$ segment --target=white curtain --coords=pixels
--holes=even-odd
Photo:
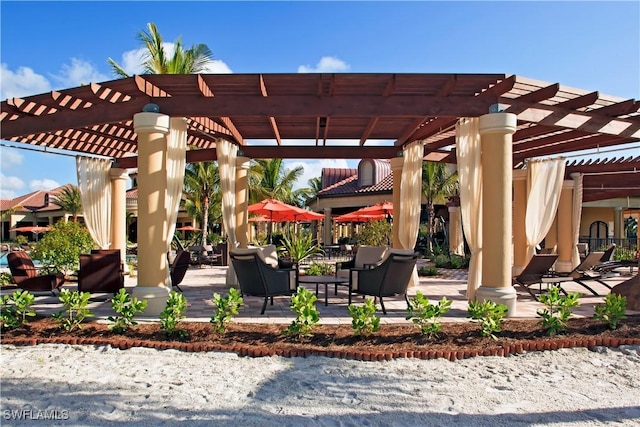
[[[235,196],[235,180],[236,172],[237,146],[225,140],[219,140],[216,144],[216,149],[218,162],[222,196],[222,213],[224,226],[227,233],[227,240],[229,249],[237,248],[238,244],[236,236],[236,224],[235,209],[236,205]],[[227,271],[227,285],[233,285],[237,284],[237,278],[233,269],[232,263],[229,263],[229,267]]]
[[[573,204],[573,240],[572,263],[572,269],[580,264],[580,255],[577,246],[579,242],[580,228],[582,208],[583,192],[583,174],[579,173],[572,176],[574,181]]]
[[[166,199],[167,221],[168,227],[166,236],[168,245],[167,251],[169,253],[173,236],[175,231],[180,202],[182,194],[185,170],[187,141],[187,131],[186,120],[183,118],[171,118],[170,125],[170,130],[167,142],[167,184]]]
[[[400,191],[400,200],[402,200],[401,216],[393,220],[400,220],[398,230],[400,243],[403,249],[409,249],[414,250],[419,230],[420,218],[422,179],[422,163],[424,154],[424,150],[422,141],[417,141],[405,148],[403,154],[403,162]],[[416,285],[420,282],[415,268],[410,282],[410,286]]]
[[[460,189],[460,206],[462,223],[464,235],[471,252],[467,290],[467,298],[469,302],[475,300],[476,290],[481,286],[482,274],[482,174],[480,137],[478,129],[479,118],[462,118],[456,125],[456,151],[459,183]]]
[[[535,253],[536,247],[544,238],[549,230],[557,212],[564,179],[565,165],[565,157],[553,159],[531,160],[527,162],[529,191],[525,219],[525,225],[527,244],[527,255],[526,262],[528,263]]]
[[[105,159],[83,157],[79,156],[76,161],[78,185],[81,197],[84,221],[90,234],[100,249],[109,249],[111,241],[111,188],[109,174],[112,162],[111,160]]]

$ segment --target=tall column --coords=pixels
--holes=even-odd
[[[401,218],[401,208],[402,210],[400,191],[401,187],[403,164],[404,160],[403,157],[395,157],[390,159],[390,163],[393,175],[393,191],[392,198],[394,211],[393,212],[394,220],[392,226],[392,233],[393,237],[392,244],[392,248],[402,248],[399,237],[399,218]]]
[[[325,207],[324,210],[325,217],[323,227],[323,242],[324,246],[333,244],[332,227],[332,218],[331,214],[332,210],[331,207]]]
[[[481,116],[479,122],[479,131],[481,138],[481,160],[483,175],[483,215],[482,228],[484,257],[482,263],[482,285],[477,289],[476,297],[478,301],[488,300],[506,305],[508,309],[507,316],[514,316],[516,312],[516,292],[512,284],[512,171],[512,134],[516,131],[517,119],[516,114],[506,113],[494,113]]]
[[[123,265],[126,260],[126,185],[128,177],[126,169],[116,167],[112,167],[110,171],[111,191],[111,216],[112,220],[111,235],[111,244],[110,249],[119,249]]]
[[[527,175],[525,169],[513,170],[513,261],[512,275],[515,276],[521,273],[527,263],[526,254],[526,228],[525,224],[527,200]]]
[[[614,238],[621,239],[625,237],[624,232],[623,209],[622,207],[614,207]]]
[[[169,116],[157,113],[144,112],[134,115],[134,129],[138,137],[138,287],[133,289],[133,294],[140,299],[147,300],[148,304],[144,314],[151,316],[157,316],[164,310],[170,289],[166,254],[167,246],[166,231],[168,227],[166,208],[167,169],[166,165],[167,139],[170,123]]]
[[[236,162],[235,200],[236,230],[236,237],[240,248],[247,248],[249,240],[248,218],[248,214],[247,210],[248,206],[248,171],[250,167],[250,159],[246,157],[237,157]]]
[[[555,270],[559,272],[570,272],[573,268],[572,260],[573,250],[573,181],[564,181],[561,193],[556,217],[558,234],[558,239],[557,243],[558,249],[558,259],[555,264]]]

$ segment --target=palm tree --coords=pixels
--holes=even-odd
[[[64,211],[72,215],[72,221],[77,223],[77,218],[80,213],[82,213],[82,203],[80,191],[78,187],[70,184],[63,187],[60,192],[53,196],[51,202],[60,207]]]
[[[433,253],[433,237],[435,233],[435,214],[434,205],[435,201],[458,193],[457,171],[449,173],[444,163],[432,162],[427,161],[422,163],[422,193],[426,200],[426,204],[428,216],[428,247],[429,253]]]
[[[273,198],[292,205],[299,206],[303,206],[304,201],[309,196],[311,190],[307,188],[293,189],[294,185],[303,173],[304,170],[302,165],[290,170],[284,168],[282,159],[257,159],[252,167],[253,171],[249,177],[249,185],[250,203],[255,203],[268,198]]]
[[[220,188],[220,182],[218,165],[214,162],[201,162],[186,165],[184,181],[184,192],[187,198],[185,206],[189,214],[201,220],[202,228],[202,246],[207,245],[207,239],[212,203],[219,206],[221,197]]]
[[[9,220],[10,221],[11,216],[15,214],[18,210],[22,209],[22,207],[20,206],[13,206],[15,207],[8,208],[4,210],[0,211],[0,242],[3,239],[5,230],[4,228],[4,224],[5,220]],[[9,221],[9,226],[11,226],[10,222]]]
[[[315,177],[308,180],[309,192],[308,197],[307,195],[306,201],[311,200],[309,199],[315,198],[322,189],[322,182],[321,177]]]
[[[147,23],[148,31],[140,31],[137,36],[138,40],[144,45],[147,51],[144,57],[144,70],[143,74],[196,74],[206,71],[208,63],[213,59],[213,55],[209,48],[204,44],[195,44],[190,48],[185,50],[179,37],[175,43],[175,50],[172,57],[168,57],[164,46],[162,37],[154,23]],[[126,78],[131,76],[114,60],[108,57],[108,63],[111,65],[112,71],[116,76]]]

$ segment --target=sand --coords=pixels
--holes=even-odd
[[[104,347],[47,344],[30,347],[1,346],[1,425],[128,426],[198,425],[207,426],[455,426],[640,426],[640,346],[624,346],[619,349],[566,349],[501,357],[478,357],[460,361],[403,359],[381,362],[366,362],[319,357],[299,358],[266,357],[250,358],[227,353],[189,353],[138,348],[123,350]]]

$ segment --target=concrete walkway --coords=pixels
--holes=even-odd
[[[214,313],[214,306],[211,300],[214,292],[224,295],[228,292],[225,283],[227,267],[209,266],[196,267],[189,268],[181,285],[188,303],[186,314],[188,321],[207,322]],[[438,269],[442,274],[435,277],[420,277],[420,284],[408,290],[410,298],[419,290],[434,303],[444,297],[452,301],[451,310],[441,319],[445,322],[467,321],[467,302],[465,296],[467,284],[467,271]],[[289,297],[274,297],[274,305],[268,305],[264,315],[260,315],[263,299],[258,297],[245,297],[243,307],[233,321],[246,322],[288,324],[295,318],[288,305]],[[347,308],[347,288],[338,287],[338,295],[334,294],[333,286],[329,285],[328,306],[324,306],[324,286],[320,286],[317,306],[319,310],[322,324],[350,324],[351,320]],[[593,287],[601,296],[586,295],[580,298],[580,306],[573,311],[576,317],[593,317],[594,304],[602,303],[609,290],[597,282],[592,281]],[[384,299],[388,314],[384,315],[379,311],[382,323],[406,323],[407,308],[403,297]],[[535,319],[537,310],[544,307],[521,288],[517,287],[518,299],[516,318]],[[93,294],[90,308],[99,320],[113,314],[110,300],[111,294]],[[58,299],[50,294],[39,294],[36,299],[35,308],[38,314],[49,314],[61,310],[62,306]],[[584,288],[572,281],[562,285],[568,291],[587,292]],[[136,279],[126,276],[125,287],[129,289],[137,285]],[[629,278],[621,276],[608,282],[614,285]],[[63,287],[72,290],[77,289],[76,283],[70,282]],[[354,296],[353,302],[357,304],[363,301],[361,296]],[[315,285],[306,285],[310,291],[315,291]],[[3,290],[2,295],[13,290]],[[632,314],[639,312],[628,312]]]

